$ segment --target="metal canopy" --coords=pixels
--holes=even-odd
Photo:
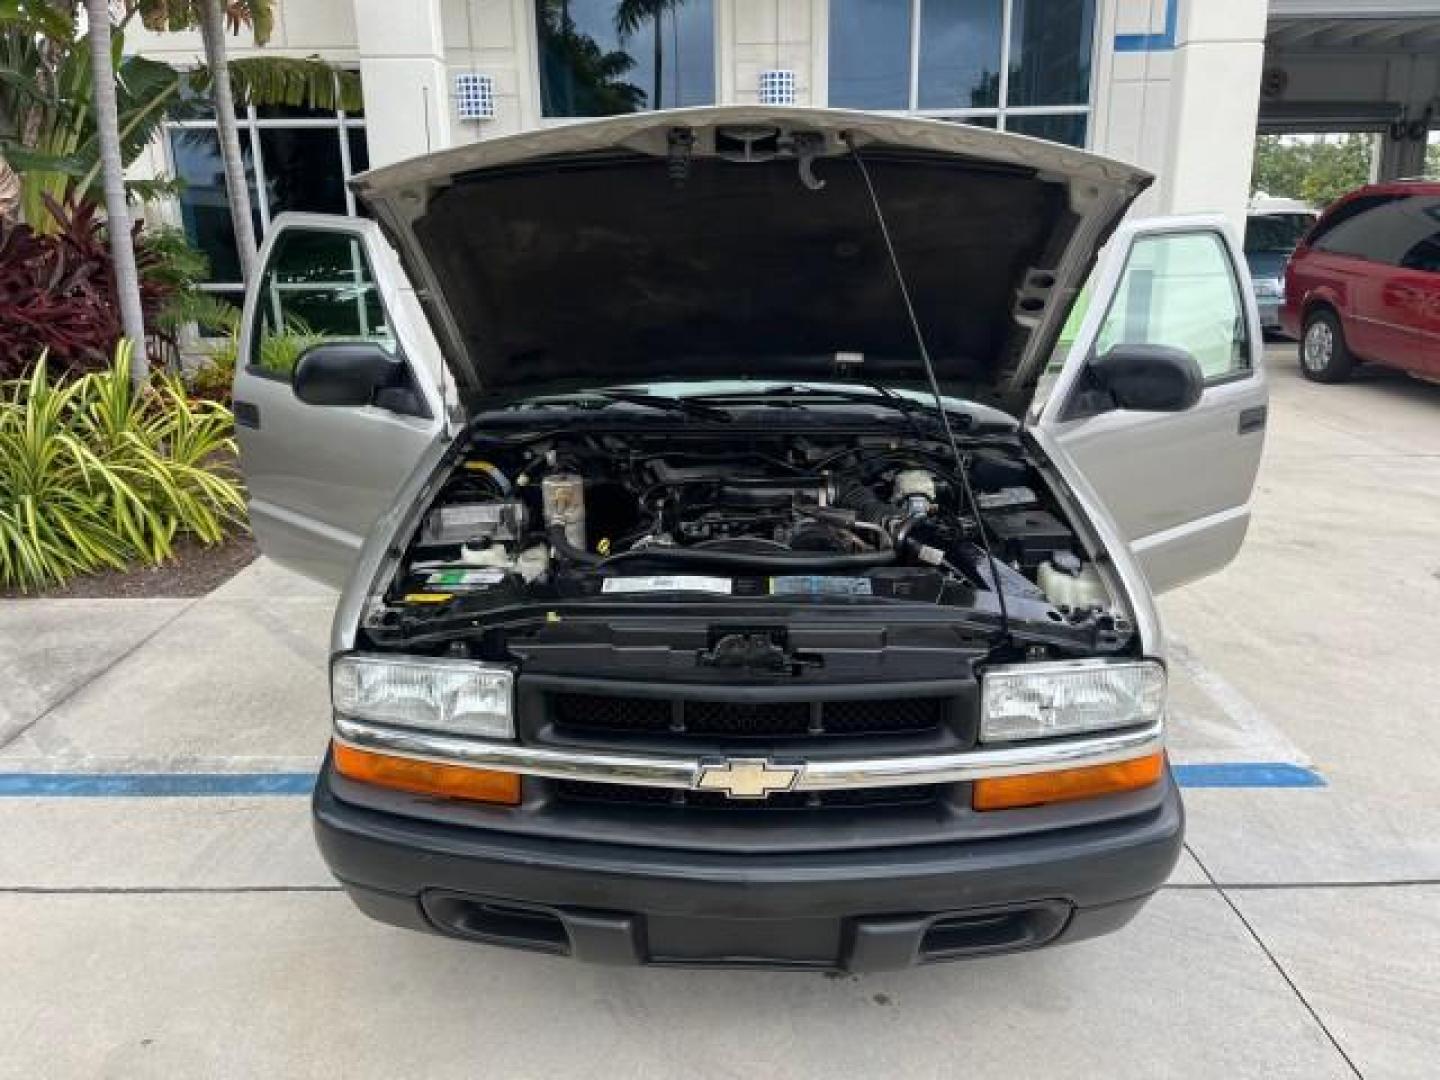
[[[1344,17],[1330,15],[1290,16],[1272,14],[1268,24],[1266,39],[1267,53],[1284,52],[1341,52],[1353,55],[1358,52],[1390,54],[1401,53],[1429,53],[1440,47],[1440,16],[1371,17],[1360,15]]]

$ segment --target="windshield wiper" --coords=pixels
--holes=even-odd
[[[796,384],[768,388],[757,392],[757,396],[796,396],[825,397],[886,408],[899,412],[911,417],[918,416],[933,419],[938,411],[934,404],[911,400],[882,385],[865,383],[872,393],[840,388],[825,388]],[[962,428],[969,428],[975,423],[974,416],[968,412],[947,409],[946,413]]]
[[[610,402],[618,402],[682,414],[707,421],[727,423],[733,420],[732,415],[724,409],[683,398],[657,395],[636,391],[606,389],[587,392],[586,396],[598,397]]]
[[[546,397],[542,399],[536,399],[532,404],[549,405],[599,399],[601,408],[618,403],[634,405],[688,416],[710,422],[728,423],[734,419],[726,409],[682,398],[651,394],[641,391],[612,389],[606,388]]]

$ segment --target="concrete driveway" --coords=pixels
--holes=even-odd
[[[311,845],[303,786],[326,741],[325,643],[332,597],[262,562],[202,600],[12,602],[0,609],[0,810],[0,1076],[806,1076],[813,1075],[1434,1077],[1440,1062],[1440,544],[1440,389],[1379,372],[1338,388],[1300,381],[1290,347],[1275,348],[1271,434],[1248,548],[1229,571],[1163,602],[1176,647],[1173,751],[1187,785],[1189,851],[1167,889],[1119,936],[1046,952],[868,978],[591,968],[395,931],[366,921],[338,894]]]

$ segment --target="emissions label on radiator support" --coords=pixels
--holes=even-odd
[[[662,592],[699,592],[724,595],[730,595],[733,590],[732,579],[697,575],[669,575],[665,576],[615,577],[603,579],[602,593],[616,594]]]
[[[872,584],[870,579],[862,577],[845,577],[814,575],[775,576],[769,579],[770,591],[772,595],[872,596]]]

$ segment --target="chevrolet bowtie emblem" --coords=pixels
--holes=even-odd
[[[700,790],[719,791],[732,798],[743,799],[763,799],[773,792],[789,791],[795,785],[803,769],[802,765],[788,766],[773,764],[765,759],[751,758],[733,758],[726,760],[701,763],[697,786]]]

